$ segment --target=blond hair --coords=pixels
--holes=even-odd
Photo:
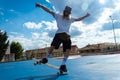
[[[69,14],[70,15],[66,17],[65,18],[64,13],[63,11],[62,17],[63,21],[64,19],[69,20],[71,19],[71,15]]]

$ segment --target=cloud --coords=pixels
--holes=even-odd
[[[8,11],[13,12],[16,10],[11,9]]]
[[[51,2],[48,0],[45,1],[49,3]]]
[[[53,38],[57,30],[57,25],[55,20],[51,22],[47,21],[45,21],[43,22],[46,27],[45,30],[48,34],[48,36],[52,38],[52,36]]]
[[[19,34],[16,32],[10,32],[10,34],[15,35]]]
[[[38,23],[32,22],[28,21],[30,22],[25,22],[23,25],[23,26],[28,28],[29,29],[37,29],[44,28],[46,30],[50,30],[57,29],[56,25],[56,21],[51,21],[53,22],[47,21],[42,21]]]
[[[56,34],[57,26],[55,19],[54,21],[49,22],[51,21],[42,21],[37,24],[34,22],[27,22],[22,25],[26,27],[29,29],[39,29],[39,33],[40,31],[42,33],[47,32],[49,37],[54,37],[55,32]],[[33,33],[31,33],[35,36],[36,35],[37,37],[37,34]],[[39,36],[41,36],[40,34]]]
[[[53,38],[56,32],[56,30],[51,30],[49,31],[48,32],[48,36],[52,38]]]
[[[24,35],[13,32],[10,32],[16,35],[9,35],[9,38],[10,42],[15,41],[16,42],[20,42],[20,43],[24,49],[25,50],[35,49],[42,48],[46,47],[46,45],[49,46],[50,45],[50,41],[49,37],[47,33],[41,33],[43,34],[38,33],[34,33],[34,32],[31,33],[31,37],[30,38],[26,38]],[[47,39],[47,40],[46,41],[46,39]]]
[[[113,26],[115,30],[116,29],[120,29],[120,22],[116,21],[118,22],[111,23],[113,22],[106,23],[103,25],[101,30],[113,30]]]
[[[97,22],[93,24],[90,25],[84,24],[81,22],[75,22],[77,23],[73,23],[71,27],[70,33],[72,38],[72,45],[77,45],[79,47],[83,47],[88,44],[92,44],[106,42],[113,42],[114,44],[113,35],[111,35],[112,31],[111,30],[107,31],[108,30],[104,31],[100,31],[100,29],[101,29],[99,24]],[[53,25],[57,24],[53,21],[54,22],[52,22],[46,21],[42,22],[42,26],[44,22],[44,25],[47,25],[47,27],[45,27],[45,29],[46,31],[41,32],[43,33],[31,32],[30,36],[31,34],[31,37],[30,38],[26,38],[25,36],[21,34],[15,33],[16,34],[15,36],[11,35],[10,38],[11,41],[17,41],[21,43],[25,50],[32,49],[34,49],[43,48],[47,46],[45,45],[50,46],[50,44],[53,38],[55,31],[53,31],[57,28],[51,29],[53,28],[52,24]],[[118,37],[117,42],[119,38],[120,38],[119,35],[120,37],[120,32],[119,34],[120,29],[116,31],[117,38]],[[10,32],[13,33],[14,35],[14,32]]]
[[[41,24],[45,26],[43,27],[46,29],[44,29],[48,34],[48,36],[52,38],[52,36],[53,38],[57,30],[57,25],[55,20],[51,22],[47,21],[42,21]],[[81,27],[85,25],[81,22],[76,22],[72,24],[70,29],[70,33],[72,36],[73,37],[78,36],[82,34]]]
[[[99,0],[100,3],[103,4],[105,3],[105,0]]]
[[[78,1],[70,0],[64,0],[58,1],[54,0],[50,0],[51,3],[55,8],[58,12],[62,13],[62,11],[63,11],[65,6],[67,5],[71,7],[72,7],[72,16],[76,18],[77,18],[84,15],[88,12],[91,13],[91,17],[90,15],[89,19],[84,20],[83,22],[90,23],[91,23],[97,20],[97,18],[95,17],[99,16],[103,8],[104,7],[101,7],[100,3],[96,0],[76,0]]]
[[[78,30],[72,30],[72,32],[70,33],[72,36],[73,37],[78,36],[82,34],[83,33]]]
[[[25,50],[27,49],[31,49],[32,43],[30,42],[33,42],[29,39],[27,39],[23,36],[16,36],[16,37],[12,35],[9,35],[9,38],[10,42],[15,41],[16,42],[20,42],[22,46]]]
[[[67,5],[71,7],[72,7],[72,16],[76,18],[77,18],[84,15],[88,12],[92,15],[91,16],[87,18],[82,21],[73,23],[71,26],[70,31],[72,41],[72,45],[76,44],[79,47],[83,47],[87,45],[88,44],[93,44],[106,42],[110,42],[114,43],[114,38],[112,29],[111,20],[109,17],[110,15],[113,17],[114,21],[116,35],[117,41],[119,44],[120,36],[120,15],[120,0],[75,0],[45,0],[49,3],[52,4],[55,9],[55,11],[62,13],[62,10],[63,12],[65,6]],[[31,33],[29,38],[27,38],[23,35],[18,35],[17,37],[17,33],[15,36],[10,36],[10,38],[11,40],[20,41],[23,46],[25,49],[29,49],[42,48],[46,46],[46,43],[49,47],[52,40],[57,29],[57,25],[55,20],[51,20],[53,21],[42,21],[38,23],[29,21],[24,23],[23,26],[29,29],[31,29],[30,32]],[[32,29],[37,29],[40,31],[38,32]]]
[[[82,29],[84,26],[85,25],[81,22],[76,22],[72,24],[70,28],[70,33],[71,37],[74,37],[79,36],[83,33]]]
[[[4,20],[7,22],[10,20],[6,19]]]
[[[29,29],[39,29],[43,26],[42,25],[41,23],[36,24],[38,23],[32,22],[27,22],[22,25],[26,27]]]
[[[0,15],[3,16],[5,14],[2,12],[0,12]]]
[[[51,21],[53,22],[47,21],[42,21],[41,23],[47,27],[44,29],[49,30],[56,30],[57,29],[57,25],[55,20]]]
[[[41,36],[40,35],[39,33],[33,33],[32,31],[32,39],[37,39]]]
[[[0,15],[3,16],[4,16],[4,9],[2,8],[0,8]]]
[[[63,12],[65,6],[67,5],[71,7],[72,7],[72,16],[76,18],[84,15],[88,12],[92,15],[88,18],[84,20],[83,21],[83,22],[89,24],[87,23],[91,24],[89,23],[94,23],[99,17],[104,10],[106,7],[106,9],[108,8],[112,10],[114,12],[111,12],[111,16],[113,13],[113,15],[117,12],[115,11],[120,11],[120,7],[119,4],[120,6],[120,1],[118,0],[98,0],[100,1],[96,0],[76,0],[78,1],[70,0],[59,0],[61,1],[55,0],[49,0],[54,7],[58,12],[62,13],[62,10]],[[106,17],[109,16],[108,14]]]

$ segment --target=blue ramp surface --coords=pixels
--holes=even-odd
[[[54,69],[45,65],[38,65],[34,66],[33,64],[34,62],[33,60],[17,62],[3,63],[0,64],[0,80],[120,80],[120,55],[118,54],[116,55],[108,55],[94,56],[90,56],[82,57],[74,59],[69,59],[67,63],[67,67],[69,71],[68,75],[66,75],[58,76],[56,73],[59,71],[56,69]],[[62,60],[58,59],[51,58],[50,60],[49,58],[49,63],[59,66],[60,66]]]

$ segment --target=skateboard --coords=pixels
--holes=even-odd
[[[54,69],[57,69],[58,70],[57,75],[67,75],[68,74],[68,70],[67,72],[62,72],[64,71],[59,70],[59,66],[54,65],[49,63],[45,63],[47,64],[43,64],[45,65]],[[34,58],[33,57],[34,62],[35,60],[34,65],[39,65],[43,63],[40,62],[42,61]]]

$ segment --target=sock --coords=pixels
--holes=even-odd
[[[46,57],[47,59],[51,56],[50,55],[47,51],[46,53]]]
[[[68,58],[68,56],[66,56],[63,58],[62,65],[66,65],[65,64]]]

